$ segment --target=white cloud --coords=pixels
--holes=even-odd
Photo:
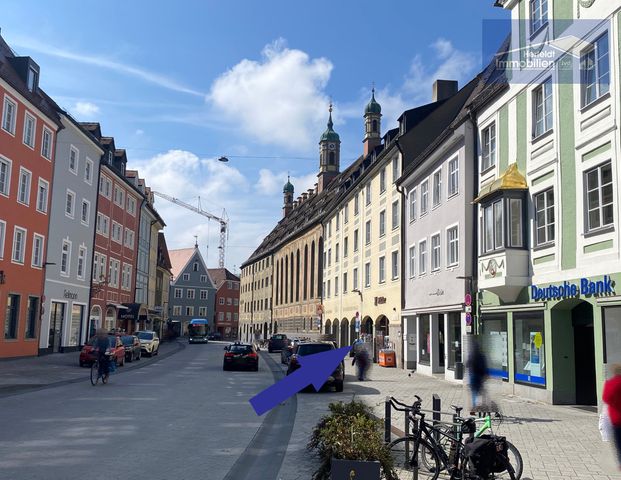
[[[45,44],[29,38],[18,38],[13,39],[11,43],[13,47],[24,48],[38,53],[111,70],[115,71],[122,74],[134,77],[166,89],[178,92],[203,97],[204,93],[198,91],[162,74],[131,65],[125,64],[108,58],[90,54],[74,52],[62,49],[46,43]]]
[[[315,141],[319,131],[326,120],[326,108],[329,100],[323,91],[329,79],[333,66],[331,62],[325,58],[311,59],[308,54],[300,50],[287,48],[283,40],[279,39],[263,49],[260,61],[244,59],[214,81],[207,99],[217,111],[221,113],[237,127],[263,144],[272,144],[292,149],[301,150],[307,148]]]
[[[137,136],[141,136],[145,134],[144,130],[140,129],[138,129],[133,133]]]
[[[71,113],[72,113],[81,120],[93,120],[96,115],[100,112],[100,108],[96,104],[89,102],[82,101],[78,101],[71,109]]]
[[[262,195],[277,195],[282,194],[283,187],[287,181],[289,173],[284,171],[278,172],[274,172],[268,169],[261,169],[259,172],[259,178],[255,185],[256,192]],[[298,196],[309,189],[314,187],[314,185],[317,181],[317,173],[310,173],[302,176],[291,176],[290,180],[293,185],[295,190],[294,195]]]

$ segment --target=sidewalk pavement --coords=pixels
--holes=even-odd
[[[621,480],[621,475],[614,462],[613,444],[602,442],[598,426],[598,414],[574,407],[550,405],[521,398],[511,395],[499,395],[494,398],[504,416],[504,422],[493,432],[504,436],[516,446],[523,457],[524,467],[522,479],[547,480],[587,479],[592,480]],[[370,404],[379,418],[384,418],[384,399],[391,395],[405,403],[413,403],[415,394],[423,398],[423,409],[432,410],[432,394],[439,394],[443,411],[450,412],[450,404],[469,407],[467,389],[460,384],[433,377],[393,368],[385,368],[374,365],[370,372],[368,381],[360,382],[349,376],[353,386],[360,385],[367,387],[363,390],[356,389],[355,399]],[[399,412],[393,412],[392,425],[404,430],[404,416]],[[442,421],[450,421],[450,416],[443,416]]]
[[[17,358],[0,361],[0,397],[7,396],[31,390],[80,381],[88,379],[89,373],[88,369],[79,367],[79,352],[70,352],[33,357]],[[120,368],[120,372],[132,369],[170,355],[185,347],[183,343],[175,341],[161,343],[158,355],[151,358],[144,356],[140,361],[126,362],[124,366]]]

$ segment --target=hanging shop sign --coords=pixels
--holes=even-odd
[[[609,275],[604,275],[603,280],[592,281],[587,278],[581,278],[579,283],[571,283],[566,281],[561,285],[552,285],[545,287],[540,287],[536,285],[531,285],[531,296],[533,301],[561,299],[581,296],[594,296],[611,295],[615,294],[614,282]]]

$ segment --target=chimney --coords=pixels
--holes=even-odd
[[[293,203],[293,209],[297,208],[298,204],[298,202],[296,199]]]
[[[317,194],[318,192],[318,183],[315,183],[314,186],[314,193]]]
[[[308,194],[307,192],[303,192],[302,195],[303,202],[304,200],[305,202],[308,198]]]
[[[435,102],[439,101],[444,100],[454,95],[458,92],[458,82],[453,80],[436,80],[433,85],[432,96],[432,101]]]
[[[312,189],[308,189],[308,194],[309,198],[313,196],[314,194],[314,189],[310,188]]]

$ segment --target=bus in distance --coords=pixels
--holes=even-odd
[[[192,319],[188,325],[189,343],[208,343],[209,327],[209,321],[206,319]]]

